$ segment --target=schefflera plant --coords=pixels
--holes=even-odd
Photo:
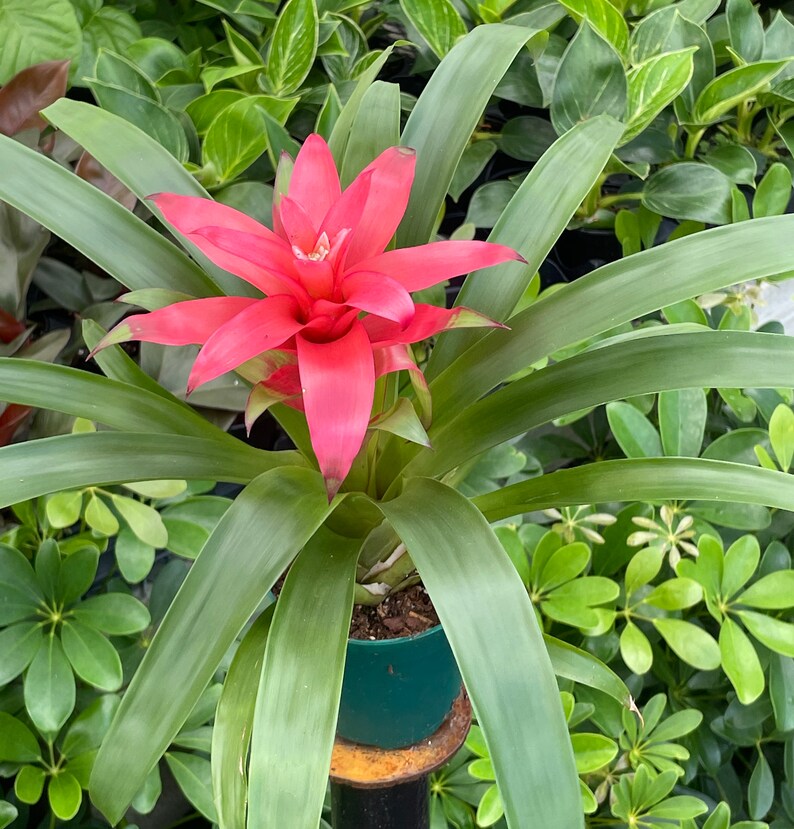
[[[443,481],[446,474],[492,447],[558,417],[613,400],[677,387],[794,387],[794,341],[783,336],[669,326],[615,339],[527,374],[524,370],[567,346],[688,297],[794,268],[794,253],[787,241],[794,218],[777,217],[711,230],[611,264],[514,314],[514,309],[546,254],[598,177],[622,135],[623,125],[607,116],[574,124],[536,164],[495,228],[490,240],[517,250],[528,263],[509,262],[467,279],[459,302],[510,329],[454,331],[441,336],[423,367],[434,412],[426,433],[432,449],[383,432],[365,462],[367,487],[348,475],[330,505],[303,412],[277,403],[271,408],[298,450],[268,453],[245,446],[207,422],[152,381],[114,344],[96,355],[107,377],[17,360],[0,362],[0,398],[90,417],[112,430],[44,439],[0,449],[0,504],[65,488],[132,480],[209,478],[243,483],[245,487],[211,534],[164,619],[114,719],[94,767],[90,796],[111,821],[116,823],[182,724],[227,651],[283,571],[291,566],[274,613],[260,616],[242,641],[218,708],[213,739],[214,790],[221,827],[316,827],[326,787],[356,578],[405,545],[439,613],[478,716],[511,827],[573,828],[583,823],[576,769],[554,675],[593,685],[630,705],[628,691],[616,676],[582,652],[541,636],[527,591],[488,522],[532,510],[629,499],[724,498],[794,509],[794,480],[776,471],[699,459],[647,458],[597,463],[544,475],[470,500]],[[544,37],[531,29],[497,24],[479,27],[459,42],[441,62],[400,133],[398,87],[374,81],[389,52],[364,72],[328,139],[344,186],[382,151],[398,144],[416,151],[416,177],[396,239],[397,249],[428,243],[460,157],[498,81],[519,51]],[[261,293],[211,262],[186,238],[175,236],[191,255],[59,167],[12,141],[0,142],[0,197],[41,221],[126,285],[151,309],[182,300],[229,296],[261,299]],[[208,198],[201,187],[166,151],[130,124],[83,104],[59,101],[45,117],[84,146],[142,199],[157,191]],[[395,372],[375,389],[416,407],[417,393]]]

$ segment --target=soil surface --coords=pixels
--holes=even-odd
[[[419,634],[439,624],[439,620],[429,596],[422,585],[416,585],[388,597],[380,604],[374,607],[358,605],[354,606],[349,635],[351,639],[364,640],[381,640],[394,639]]]

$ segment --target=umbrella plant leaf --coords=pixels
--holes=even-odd
[[[53,735],[57,733],[72,713],[75,703],[75,682],[73,673],[62,647],[60,639],[49,632],[25,674],[24,691],[25,706],[32,722],[43,733]]]
[[[105,691],[117,691],[122,683],[122,665],[117,651],[105,637],[95,629],[76,621],[67,620],[62,627],[61,638],[64,652],[77,676],[91,685]]]
[[[0,686],[5,685],[20,674],[30,663],[36,655],[40,646],[44,635],[38,622],[18,622],[0,630],[0,651],[3,655],[3,659],[0,665]]]
[[[108,593],[89,597],[74,608],[73,613],[75,618],[84,624],[111,635],[129,635],[143,630],[150,622],[149,613],[145,605],[131,595],[120,593]]]
[[[40,749],[36,738],[30,729],[10,714],[0,711],[0,760],[4,762],[21,763],[38,762],[41,758]]]
[[[763,691],[765,686],[764,674],[756,651],[746,634],[732,619],[726,618],[721,625],[719,639],[722,667],[736,691],[738,698],[744,705],[748,705],[757,699]]]

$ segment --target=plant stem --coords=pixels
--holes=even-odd
[[[688,135],[685,150],[685,157],[689,159],[693,159],[698,145],[702,138],[706,130],[706,126]]]
[[[605,208],[622,201],[641,200],[643,194],[639,192],[626,192],[602,197],[598,206],[602,208]]]

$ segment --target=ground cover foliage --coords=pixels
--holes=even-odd
[[[628,126],[567,224],[592,241],[594,229],[613,236],[626,256],[710,228],[783,214],[791,201],[794,98],[794,27],[791,8],[754,6],[750,0],[612,3],[415,0],[386,3],[305,0],[189,3],[8,0],[0,10],[0,28],[12,33],[0,52],[0,130],[113,196],[125,211],[154,188],[135,194],[118,180],[134,176],[115,144],[97,139],[112,125],[116,142],[126,139],[123,122],[140,127],[216,199],[268,222],[279,155],[294,152],[312,130],[329,139],[361,77],[381,77],[367,93],[352,155],[376,154],[378,130],[396,114],[395,136],[442,58],[472,28],[503,22],[549,32],[517,53],[463,150],[435,231],[466,240],[493,228],[543,152],[576,124],[605,114]],[[794,400],[790,388],[677,389],[631,397],[567,414],[453,468],[447,479],[498,524],[496,533],[524,584],[544,634],[597,656],[627,684],[637,708],[631,710],[603,692],[562,678],[559,689],[580,778],[585,825],[693,829],[794,828],[794,581],[791,559],[794,522],[785,510],[730,499],[666,501],[625,487],[621,501],[573,496],[517,518],[502,518],[488,493],[599,460],[689,458],[734,462],[790,473],[794,451]],[[231,502],[206,482],[158,481],[126,486],[83,487],[27,500],[3,512],[0,557],[0,826],[106,826],[86,796],[92,763],[125,689],[185,574]],[[122,312],[120,274],[89,263],[33,219],[0,202],[0,236],[8,253],[0,267],[0,355],[77,365]],[[233,647],[135,799],[127,823],[165,827],[190,816],[217,823],[209,760],[216,707],[233,655]],[[752,283],[679,301],[552,353],[510,378],[514,380],[640,332],[652,336],[663,325],[731,333],[756,330],[757,287]],[[476,725],[463,751],[432,780],[432,828],[507,825],[488,747]],[[0,405],[0,443],[95,430],[92,420],[42,412],[14,402]],[[195,351],[144,344],[132,352],[141,369],[180,399]],[[554,295],[565,280],[599,264],[600,249],[570,269],[557,247],[517,301],[517,311]],[[221,377],[190,398],[206,418],[226,428],[244,406],[247,389]],[[440,375],[471,339],[438,341],[427,376]],[[112,354],[113,370],[133,377],[127,356]],[[201,271],[183,268],[186,292],[194,291]],[[423,300],[443,305],[444,290],[430,289]],[[460,299],[477,307],[474,282]]]

